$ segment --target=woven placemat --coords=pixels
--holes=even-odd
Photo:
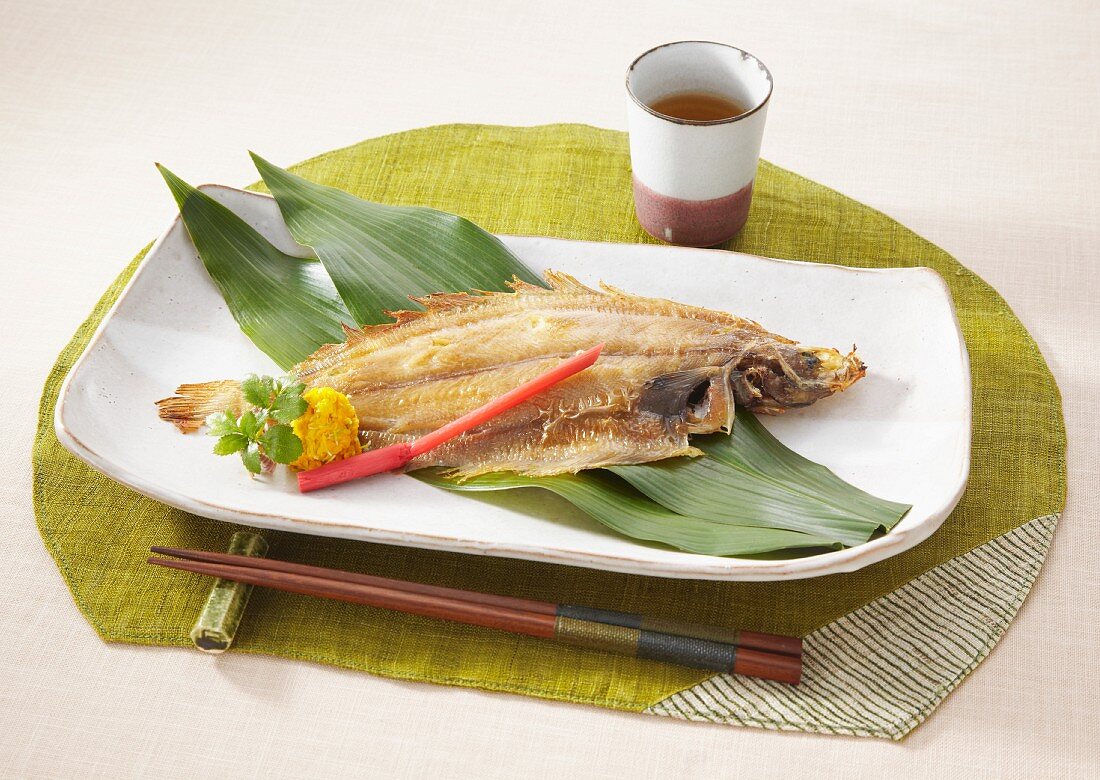
[[[943,251],[877,211],[790,172],[762,161],[748,225],[727,248],[776,257],[870,267],[929,266],[940,272],[952,290],[971,357],[974,389],[973,467],[962,503],[934,536],[913,550],[854,573],[781,583],[727,583],[672,580],[265,531],[277,557],[467,588],[808,637],[804,684],[799,689],[564,647],[552,643],[358,606],[258,590],[239,632],[235,650],[323,662],[394,677],[499,690],[677,717],[763,727],[900,738],[915,726],[984,658],[1013,618],[1045,556],[1065,494],[1065,437],[1058,389],[1034,342],[995,290]],[[521,128],[455,124],[399,133],[322,155],[292,168],[301,175],[383,203],[429,205],[469,217],[490,231],[621,242],[651,242],[633,219],[627,141],[623,133],[576,125]],[[59,446],[51,427],[58,386],[145,252],[125,268],[58,358],[44,388],[34,452],[34,501],[40,530],[79,607],[105,640],[187,646],[188,632],[210,585],[204,578],[155,569],[144,564],[150,544],[223,549],[235,527],[184,513],[140,496],[93,471]]]

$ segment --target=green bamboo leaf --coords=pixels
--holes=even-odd
[[[730,467],[755,474],[760,479],[771,480],[789,490],[802,493],[846,514],[851,514],[880,523],[882,528],[889,529],[909,510],[910,505],[883,500],[844,482],[826,467],[808,459],[785,446],[767,430],[756,416],[744,410],[739,410],[739,425],[733,437],[717,436],[701,437],[698,445],[711,457]]]
[[[704,451],[704,457],[671,459],[645,464],[609,468],[649,498],[674,512],[737,524],[794,530],[818,534],[848,546],[864,543],[875,531],[891,529],[911,507],[877,498],[840,479],[831,470],[802,457],[779,442],[750,412],[738,409],[733,434],[694,437],[692,443]]]
[[[289,368],[324,344],[344,340],[341,324],[354,322],[321,265],[316,262],[290,256],[278,250],[255,230],[226,207],[184,182],[162,166],[157,166],[178,203],[183,222],[209,274],[221,292],[231,313],[245,334],[283,369]]]
[[[413,471],[412,476],[431,485],[457,492],[478,492],[538,487],[556,493],[599,522],[620,533],[634,538],[661,543],[691,552],[725,556],[732,555],[742,556],[784,550],[839,548],[839,544],[829,537],[782,529],[734,524],[701,517],[688,517],[672,511],[636,492],[629,485],[604,471],[598,470],[536,478],[505,472],[486,474],[460,482],[446,477],[436,470]]]
[[[251,154],[261,176],[278,203],[292,236],[300,243],[312,248],[329,274],[345,304],[360,325],[390,321],[383,311],[410,308],[408,296],[473,289],[506,290],[505,282],[516,276],[535,285],[544,283],[496,238],[465,218],[426,207],[391,206],[366,201],[341,190],[310,182]]]

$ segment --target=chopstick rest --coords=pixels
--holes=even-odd
[[[232,580],[219,578],[214,583],[202,610],[190,633],[190,638],[197,649],[214,654],[222,653],[231,646],[253,589],[252,585]],[[228,550],[229,555],[263,558],[269,550],[268,542],[259,534],[239,530],[232,535]]]

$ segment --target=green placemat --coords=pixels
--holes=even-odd
[[[564,647],[552,643],[351,605],[257,590],[234,649],[318,661],[394,677],[500,690],[685,718],[777,728],[900,737],[913,728],[980,661],[1007,627],[1039,569],[1065,497],[1065,439],[1058,390],[1033,340],[995,291],[939,248],[867,206],[766,162],[761,162],[749,224],[728,248],[777,257],[871,267],[931,266],[951,287],[969,348],[974,382],[973,464],[967,493],[936,535],[913,550],[851,574],[780,583],[726,583],[668,580],[497,558],[478,557],[281,533],[266,533],[277,557],[447,585],[808,637],[805,682],[798,689]],[[574,124],[523,128],[460,125],[429,128],[379,138],[325,154],[292,168],[301,175],[383,203],[428,205],[467,216],[491,231],[622,242],[651,242],[633,219],[626,135]],[[183,646],[209,587],[207,579],[151,568],[144,563],[150,544],[224,549],[235,527],[186,514],[138,495],[91,470],[59,446],[52,430],[53,408],[60,383],[145,252],[126,267],[63,351],[45,384],[34,451],[34,499],[40,531],[83,612],[105,640]]]

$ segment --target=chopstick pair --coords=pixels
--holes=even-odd
[[[151,552],[183,560],[149,557],[151,564],[302,594],[345,601],[564,642],[572,645],[722,672],[733,673],[798,684],[801,674],[802,641],[797,638],[669,621],[633,614],[456,589],[264,558],[167,547],[152,547]]]

